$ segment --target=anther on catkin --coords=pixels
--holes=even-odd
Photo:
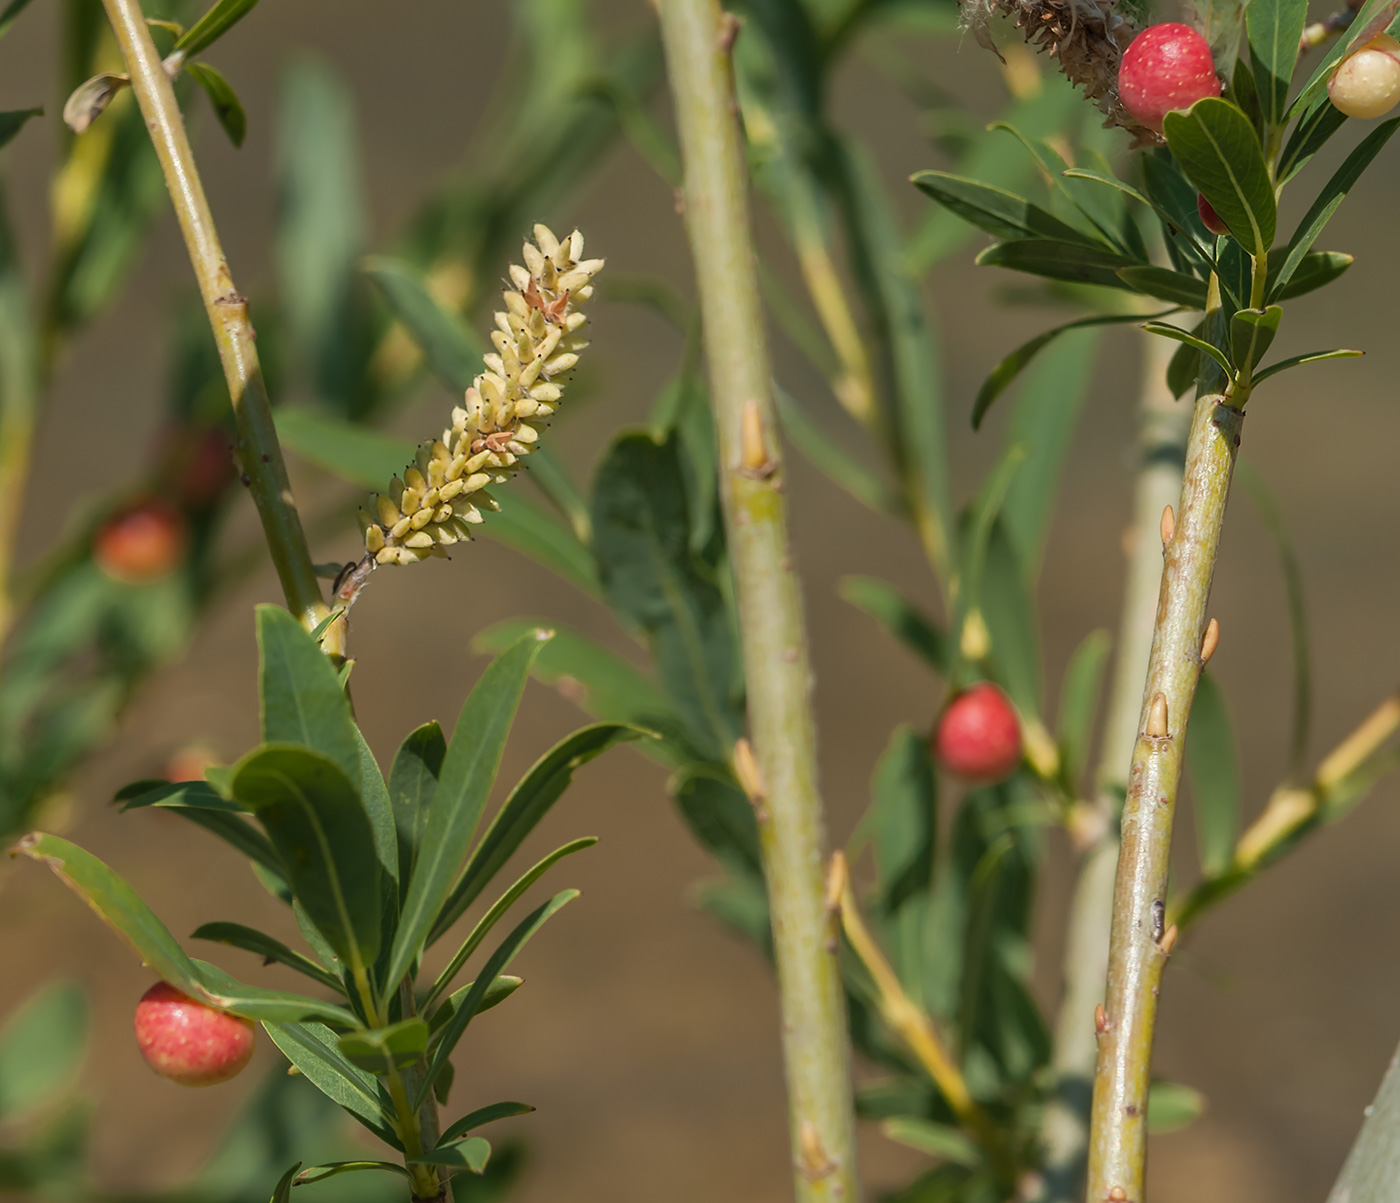
[[[367,551],[378,564],[407,564],[433,556],[444,557],[449,546],[471,538],[470,527],[483,521],[483,512],[500,509],[487,488],[508,481],[531,451],[559,405],[563,389],[587,342],[580,333],[587,320],[580,308],[592,295],[591,277],[603,267],[603,259],[583,260],[583,237],[577,230],[561,242],[546,226],[536,224],[533,241],[523,244],[524,266],[510,266],[511,288],[503,293],[505,309],[496,313],[491,337],[495,351],[484,356],[485,371],[475,379],[440,439],[420,444],[413,464],[393,480],[387,493],[371,495],[368,509],[359,511]]]

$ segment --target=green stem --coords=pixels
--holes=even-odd
[[[817,786],[814,721],[810,702],[811,674],[799,586],[793,568],[766,345],[747,207],[745,170],[729,50],[737,25],[714,0],[662,0],[660,17],[684,161],[684,207],[697,280],[721,460],[721,487],[743,639],[749,718],[759,769],[751,788],[758,814],[778,974],[796,1196],[803,1203],[844,1203],[858,1198],[849,1053],[833,914],[824,899],[824,818]]]
[[[29,471],[39,390],[38,370],[34,361],[33,338],[28,317],[28,303],[17,260],[17,248],[10,243],[10,229],[6,216],[0,212],[0,649],[11,626],[15,607],[11,580],[14,546],[23,512],[24,498]]]
[[[138,0],[103,0],[131,77],[131,81],[165,177],[217,345],[236,416],[242,466],[289,609],[309,628],[314,627],[327,613],[289,483],[258,358],[246,299],[237,292],[224,256],[171,83],[155,47]]]
[[[1200,650],[1205,630],[1208,599],[1244,414],[1217,394],[1205,394],[1196,401],[1175,531],[1166,548],[1156,625],[1121,825],[1121,844],[1114,895],[1104,1026],[1100,1034],[1092,1104],[1087,1198],[1094,1200],[1124,1199],[1139,1203],[1144,1199],[1147,1093],[1160,980],[1176,932],[1163,930],[1171,835],[1190,709],[1202,665]]]
[[[1160,526],[1163,509],[1179,500],[1191,408],[1174,398],[1164,376],[1176,344],[1153,337],[1145,341],[1140,417],[1139,457],[1131,524],[1127,537],[1129,559],[1114,668],[1100,753],[1097,795],[1078,839],[1083,853],[1067,926],[1063,996],[1058,1014],[1052,1059],[1056,1088],[1041,1125],[1046,1191],[1041,1197],[1051,1203],[1067,1203],[1081,1197],[1087,1157],[1091,1087],[1097,1052],[1093,1016],[1107,973],[1114,878],[1119,849],[1116,819],[1120,798],[1126,791],[1125,769],[1131,757],[1142,706],[1142,686],[1147,673],[1163,567]]]

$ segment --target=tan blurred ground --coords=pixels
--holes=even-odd
[[[766,968],[691,906],[685,886],[708,869],[667,807],[660,771],[625,751],[588,770],[532,847],[595,832],[603,843],[555,873],[585,895],[538,939],[521,963],[528,985],[464,1044],[457,1100],[526,1099],[540,1112],[514,1124],[530,1141],[534,1162],[519,1203],[770,1202],[788,1197],[774,993]],[[1206,923],[1170,973],[1159,1045],[1160,1071],[1209,1095],[1210,1116],[1152,1149],[1156,1203],[1301,1203],[1323,1197],[1400,1030],[1395,785],[1390,785]],[[1320,754],[1397,682],[1397,446],[1393,204],[1400,168],[1393,150],[1350,200],[1329,248],[1371,253],[1326,298],[1290,305],[1286,334],[1301,349],[1361,345],[1369,359],[1285,375],[1252,405],[1243,451],[1276,486],[1305,564],[1316,662],[1315,754]],[[491,73],[506,5],[419,0],[390,20],[386,4],[281,0],[262,6],[217,55],[250,110],[249,144],[235,154],[206,122],[199,150],[236,277],[247,292],[268,281],[270,109],[277,68],[301,47],[317,50],[354,78],[376,235],[386,235],[458,157]],[[178,744],[201,737],[232,758],[256,737],[251,603],[276,597],[266,572],[224,600],[183,663],[152,684],[131,711],[119,741],[78,779],[72,834],[126,873],[179,934],[213,918],[281,925],[284,918],[235,859],[201,833],[159,816],[115,818],[101,806],[113,787],[157,768]],[[112,1187],[162,1183],[196,1164],[250,1081],[195,1095],[156,1082],[139,1062],[126,1025],[146,975],[76,901],[33,865],[0,871],[0,1015],[44,976],[77,972],[99,1000],[96,1052],[86,1081],[100,1100],[95,1129],[103,1182]],[[925,721],[935,701],[928,678],[834,594],[841,574],[873,571],[928,595],[916,548],[797,467],[791,493],[813,627],[825,782],[836,836],[845,837],[861,808],[871,763],[897,720]],[[480,666],[467,643],[489,621],[526,612],[556,616],[617,641],[608,617],[517,557],[483,540],[449,564],[381,575],[355,615],[356,699],[369,739],[383,759],[417,722],[451,718]],[[169,297],[189,272],[168,218],[123,301],[74,347],[44,427],[39,464],[97,488],[120,479],[157,417]],[[1115,622],[1132,421],[1135,336],[1114,333],[1073,455],[1041,591],[1050,682],[1084,632]],[[1232,511],[1213,607],[1224,632],[1217,670],[1236,711],[1252,807],[1258,806],[1283,758],[1289,664],[1277,568],[1260,523],[1241,500]],[[602,301],[596,308],[595,349],[605,390],[555,429],[552,444],[583,478],[610,430],[639,418],[677,357],[676,339],[650,316]],[[614,270],[688,275],[671,195],[627,151],[615,153],[581,202],[539,216],[560,228],[577,222]],[[962,422],[980,375],[1047,316],[991,309],[992,273],[973,269],[963,253],[936,285],[963,496],[995,450],[996,426],[975,441]],[[842,78],[836,110],[865,132],[894,182],[933,160],[913,133],[907,107],[865,66]],[[55,12],[37,4],[0,47],[0,108],[62,101],[48,94]],[[578,719],[568,704],[533,685],[502,777],[510,779]],[[11,152],[11,185],[24,229],[39,237],[46,133],[28,131]],[[1042,980],[1053,991],[1068,858],[1056,845],[1042,910]],[[942,77],[991,111],[992,64],[969,40]],[[867,1179],[889,1186],[921,1162],[866,1133]],[[429,389],[401,423],[415,433],[438,423],[447,397]],[[647,19],[646,5],[622,0],[603,6],[612,25]],[[790,389],[816,389],[804,368],[779,364]],[[349,555],[353,533],[316,549],[319,560]],[[250,958],[227,951],[229,968],[253,976]],[[324,492],[324,482],[302,473],[302,498]]]

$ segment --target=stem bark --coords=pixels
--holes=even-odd
[[[169,76],[155,47],[138,0],[103,0],[169,190],[221,359],[236,418],[242,466],[289,609],[308,628],[314,627],[327,613],[289,483],[258,358],[246,298],[238,294],[226,262]]]
[[[1153,642],[1120,830],[1121,843],[1114,894],[1104,1026],[1100,1034],[1092,1103],[1087,1198],[1141,1203],[1144,1199],[1147,1093],[1160,980],[1174,934],[1165,930],[1165,903],[1172,827],[1190,709],[1201,668],[1200,648],[1207,620],[1206,609],[1244,414],[1218,394],[1205,394],[1195,404],[1175,531],[1166,549]]]
[[[851,1082],[843,991],[837,961],[837,919],[824,897],[824,818],[818,792],[808,650],[799,586],[793,571],[768,359],[747,207],[745,166],[729,50],[739,26],[714,0],[662,0],[660,17],[684,161],[684,207],[696,272],[721,460],[721,487],[741,625],[750,723],[759,771],[756,799],[779,982],[796,1197],[803,1203],[847,1203],[858,1198]]]
[[[1162,338],[1145,340],[1140,409],[1139,455],[1131,524],[1125,539],[1128,564],[1113,673],[1100,752],[1096,795],[1067,926],[1063,996],[1057,1018],[1052,1063],[1056,1087],[1041,1127],[1046,1203],[1070,1203],[1081,1195],[1086,1170],[1092,1083],[1097,1053],[1093,1016],[1107,975],[1114,881],[1119,849],[1117,818],[1120,798],[1127,792],[1126,768],[1134,750],[1164,565],[1159,530],[1163,508],[1179,501],[1192,407],[1174,397],[1164,377],[1175,346]]]

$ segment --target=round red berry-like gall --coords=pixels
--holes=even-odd
[[[1344,59],[1327,86],[1332,105],[1349,117],[1367,119],[1382,116],[1400,103],[1400,42],[1388,35],[1382,33]]]
[[[934,731],[933,751],[937,760],[952,773],[970,782],[989,785],[1002,780],[1014,773],[1022,758],[1022,735],[1016,711],[1007,696],[994,683],[983,681],[956,695],[943,712]]]
[[[109,518],[98,531],[93,546],[94,558],[103,572],[114,579],[129,583],[141,583],[157,579],[174,570],[183,560],[187,539],[187,527],[183,515],[173,506],[159,498],[150,498],[131,505]]]
[[[135,1012],[135,1034],[142,1056],[157,1074],[183,1086],[198,1087],[218,1084],[233,1078],[247,1066],[255,1046],[255,1026],[250,1020],[221,1011],[191,997],[162,981],[151,987],[140,999]]]
[[[1164,116],[1170,111],[1188,108],[1197,101],[1207,97],[1220,97],[1221,89],[1208,43],[1197,31],[1184,24],[1169,23],[1152,26],[1135,37],[1122,57],[1118,79],[1119,95],[1130,114],[1145,127],[1161,132]]]
[[[1229,235],[1229,229],[1203,195],[1198,193],[1197,206],[1198,213],[1202,222],[1208,231],[1216,235]]]

